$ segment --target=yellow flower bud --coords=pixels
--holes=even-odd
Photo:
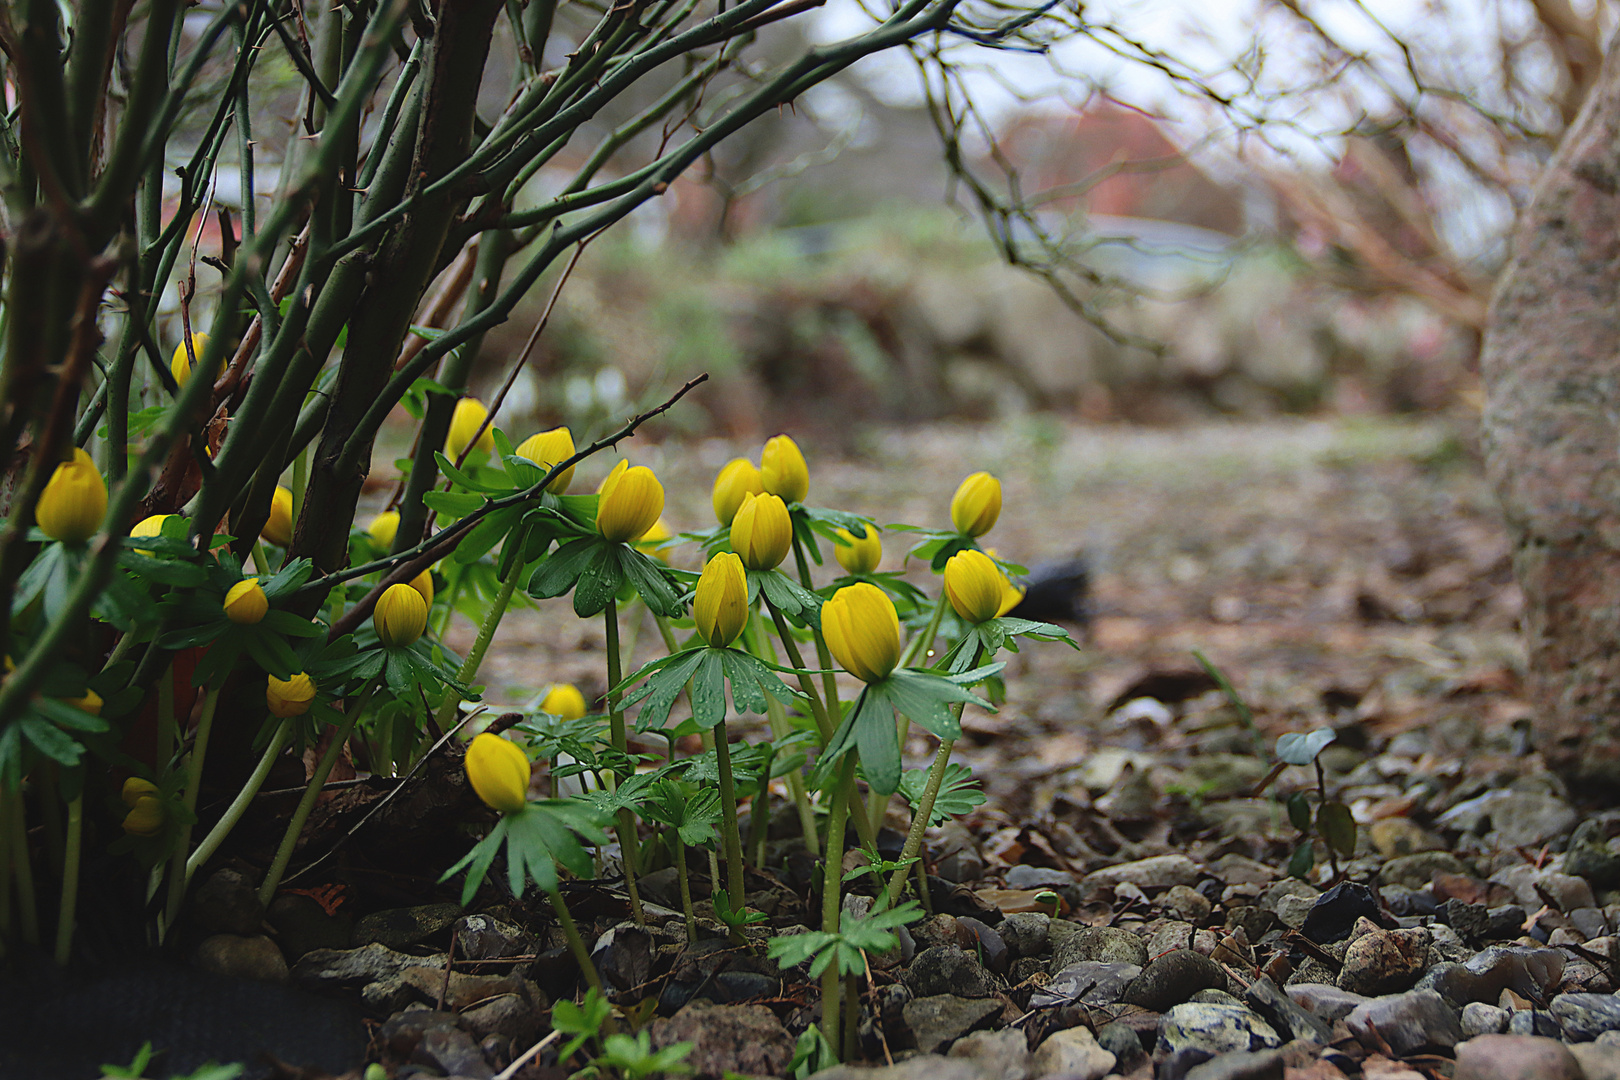
[[[175,380],[182,389],[187,385],[192,369],[192,360],[187,349],[186,343],[183,339],[176,347],[172,355],[170,369]],[[203,332],[197,332],[191,336],[191,352],[200,360],[209,343],[209,335]]]
[[[75,448],[72,459],[58,465],[41,494],[35,508],[36,522],[51,538],[72,545],[82,544],[92,536],[100,525],[107,508],[107,487],[89,455],[81,449]]]
[[[386,589],[376,604],[373,616],[373,624],[380,642],[386,647],[403,647],[414,643],[426,629],[428,605],[418,590],[407,584],[395,584]]]
[[[721,552],[710,559],[699,579],[693,603],[693,615],[699,636],[712,647],[723,648],[730,645],[741,633],[747,621],[749,609],[748,588],[742,560],[735,553]]]
[[[644,535],[657,521],[664,508],[665,499],[663,487],[650,469],[644,466],[630,467],[622,461],[603,482],[599,490],[597,528],[600,535],[612,542],[629,542]]]
[[[712,503],[717,520],[722,526],[730,526],[745,496],[749,494],[765,494],[758,469],[746,458],[737,458],[727,463],[720,471],[713,486]]]
[[[733,519],[730,531],[730,544],[749,570],[771,570],[782,562],[791,546],[793,531],[792,520],[782,499],[774,494],[757,496],[748,494]]]
[[[94,716],[100,716],[104,702],[101,696],[93,690],[87,689],[85,695],[79,698],[65,699],[66,703]]]
[[[808,473],[805,459],[794,441],[788,435],[778,435],[767,441],[762,452],[760,471],[761,484],[766,492],[777,495],[786,503],[801,503],[808,493]]]
[[[453,463],[459,459],[488,415],[488,409],[476,398],[464,397],[456,403],[444,448],[445,456]],[[484,429],[473,448],[486,453],[492,453],[494,449],[492,426]]]
[[[486,732],[476,736],[468,746],[465,756],[465,766],[468,778],[475,792],[487,806],[502,813],[514,813],[525,808],[531,773],[530,762],[521,747],[506,739]]]
[[[154,783],[141,777],[131,776],[125,780],[121,790],[121,798],[127,807],[134,807],[139,799],[144,796],[157,796],[160,790]]]
[[[396,537],[400,519],[399,512],[390,510],[382,512],[373,517],[367,527],[367,532],[378,548],[385,552],[391,551]]]
[[[516,454],[529,460],[546,470],[574,455],[575,448],[570,429],[566,427],[559,427],[548,431],[539,433],[528,438],[516,448]],[[557,495],[566,494],[570,486],[576,467],[571,465],[557,474],[546,487],[547,491]]]
[[[132,527],[129,535],[133,538],[139,538],[156,537],[161,535],[162,526],[171,515],[159,514],[145,518]],[[152,554],[151,550],[135,549],[142,554],[148,555]]]
[[[845,670],[867,683],[879,682],[890,674],[898,662],[900,654],[899,623],[893,603],[883,591],[870,583],[860,582],[838,590],[821,610],[822,629],[827,645],[833,656]]]
[[[553,684],[539,705],[540,711],[567,720],[576,720],[587,714],[587,704],[582,693],[570,684]]]
[[[165,812],[163,801],[155,795],[142,795],[132,806],[122,823],[123,830],[130,835],[146,837],[153,836],[160,832],[164,824]]]
[[[252,625],[262,621],[269,609],[269,602],[257,578],[245,578],[231,587],[225,597],[222,607],[227,618],[234,623],[241,625]]]
[[[659,518],[652,526],[635,541],[634,546],[639,550],[650,556],[668,564],[668,549],[661,544],[674,535],[663,519]]]
[[[261,531],[261,538],[279,547],[287,547],[291,542],[294,529],[292,492],[279,484],[274,491],[269,515]]]
[[[952,499],[950,509],[953,526],[959,533],[974,537],[982,536],[994,526],[1001,510],[1002,496],[1000,481],[988,473],[982,471],[970,475],[961,482]]]
[[[1017,606],[1023,599],[1027,590],[1023,587],[1016,586],[1008,582],[1003,592],[1002,598],[997,613],[998,617],[1005,615]]]
[[[425,569],[408,584],[420,594],[430,607],[435,595],[434,587],[430,570]]]
[[[309,711],[310,702],[315,701],[315,681],[301,671],[294,671],[291,679],[279,679],[270,674],[264,689],[264,703],[270,707],[270,715],[279,717],[284,720],[290,716],[302,716]]]
[[[849,574],[868,574],[874,571],[880,563],[882,554],[882,544],[877,527],[868,524],[864,537],[858,539],[848,530],[840,528],[835,531],[836,539],[834,554],[839,563]]]
[[[950,557],[944,571],[944,587],[950,603],[958,615],[967,622],[977,624],[997,616],[1009,584],[993,560],[981,551],[963,550]]]

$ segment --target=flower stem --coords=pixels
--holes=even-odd
[[[289,717],[279,724],[255,769],[219,820],[189,856],[185,865],[185,879],[188,884],[197,871],[217,850],[241,818],[266,779],[275,761],[290,739],[293,722]]]
[[[569,946],[588,986],[602,993],[603,989],[599,975],[592,963],[589,950],[586,946],[575,922],[558,887],[552,887],[547,893]]]
[[[943,740],[940,744],[929,772],[921,798],[913,811],[913,820],[899,860],[903,863],[918,856],[922,843],[954,744],[954,740]],[[888,907],[896,903],[903,891],[906,879],[912,871],[908,865],[894,871],[888,885],[883,906]]]
[[[378,689],[379,679],[373,679],[345,712],[343,721],[338,725],[326,750],[319,760],[302,797],[289,822],[273,861],[258,892],[260,902],[267,907],[273,898],[290,861],[303,827],[311,813],[337,759],[340,755],[357,721]]]
[[[821,736],[823,746],[832,739],[836,726],[828,713],[823,701],[806,669],[798,648],[784,617],[776,607],[766,600],[765,605],[770,613],[779,637],[782,641],[789,665],[796,669],[800,687],[810,701],[811,710]]]
[[[612,747],[621,754],[628,754],[628,744],[624,716],[619,706],[620,696],[617,690],[622,677],[617,600],[610,598],[604,610],[608,680],[607,699]],[[627,807],[617,813],[616,830],[620,845],[620,853],[633,919],[638,926],[645,926],[645,920],[636,880],[637,850],[635,816]],[[615,782],[625,779],[615,774]]]
[[[17,915],[22,938],[27,944],[37,945],[39,941],[39,929],[35,889],[26,830],[25,805],[21,791],[8,793],[5,797],[5,815],[7,820],[8,840],[14,862],[17,891]],[[66,868],[64,861],[64,877]]]
[[[815,815],[804,784],[804,777],[801,770],[792,770],[785,775],[787,787],[797,809],[806,849],[814,858],[819,852]],[[792,733],[784,707],[774,696],[766,695],[767,716],[774,740],[782,740]],[[757,639],[757,651],[764,660],[774,664],[777,658],[767,636],[760,633],[752,636]],[[750,613],[749,626],[758,626],[757,613]]]
[[[845,755],[835,787],[830,811],[828,841],[823,867],[822,928],[825,933],[838,934],[840,925],[843,831],[854,783],[855,755]],[[835,1049],[841,1046],[839,1034],[842,1017],[842,982],[837,963],[833,963],[822,973],[822,997],[821,1022],[823,1034]]]
[[[193,747],[185,766],[187,774],[183,803],[186,810],[194,814],[198,799],[212,726],[221,690],[220,686],[210,686],[206,692],[193,743]],[[186,871],[187,854],[190,844],[192,825],[181,827],[180,836],[169,868],[169,893],[165,911],[165,932],[172,927],[178,916],[183,902],[188,878]]]
[[[722,832],[725,851],[728,898],[734,911],[742,911],[745,885],[743,857],[732,767],[726,723],[722,720],[714,729],[722,813]]]
[[[677,829],[672,830],[675,863],[677,868],[679,889],[687,935],[689,944],[695,944],[697,940],[697,927],[690,887],[686,855],[686,848]]]
[[[938,633],[948,601],[943,591],[936,604],[923,633],[910,642],[902,657],[898,666],[905,667],[915,666],[926,658],[933,645]]]
[[[487,611],[476,638],[457,674],[457,681],[467,686],[475,678],[495,633],[506,612],[518,581],[522,576],[524,566],[520,560],[514,559],[510,572],[500,585],[498,593]],[[461,699],[453,689],[447,688],[445,698],[436,719],[440,731],[449,730],[455,718]],[[516,540],[520,545],[524,539],[520,536]]]
[[[66,855],[65,859],[55,947],[55,960],[58,966],[66,966],[70,958],[76,910],[83,828],[83,800],[81,795],[68,802],[67,810]],[[18,852],[20,859],[26,859],[26,852]]]
[[[819,663],[823,673],[822,677],[825,694],[825,706],[829,717],[837,718],[840,713],[837,687],[831,655],[819,627],[812,626],[812,634]],[[814,589],[807,557],[796,529],[792,541],[796,564],[802,586],[809,591]]]

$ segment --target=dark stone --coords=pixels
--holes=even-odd
[[[488,999],[460,1013],[460,1023],[473,1035],[481,1039],[493,1034],[503,1036],[513,1044],[525,1048],[535,1042],[541,1027],[541,1011],[519,994],[503,994]]]
[[[972,957],[959,948],[952,946],[936,946],[920,951],[906,971],[903,980],[917,998],[921,998],[948,994],[966,998],[985,998],[992,992],[992,984],[984,968]]]
[[[1489,924],[1485,933],[1486,940],[1510,940],[1519,937],[1528,914],[1522,906],[1515,904],[1509,904],[1488,910]]]
[[[1440,920],[1458,933],[1465,941],[1474,942],[1485,940],[1491,928],[1491,919],[1485,905],[1472,903],[1453,898],[1445,901],[1440,907]]]
[[[1345,1020],[1349,1028],[1366,1049],[1382,1052],[1385,1043],[1398,1057],[1427,1052],[1449,1053],[1463,1037],[1458,1015],[1440,994],[1432,990],[1413,990],[1405,993],[1372,999],[1357,1007]]]
[[[651,979],[653,946],[650,933],[630,923],[622,923],[610,929],[598,939],[591,953],[592,964],[597,968],[605,989],[613,1000],[638,1000],[643,988]]]
[[[1574,831],[1561,868],[1563,873],[1583,877],[1595,888],[1605,888],[1620,884],[1620,856],[1609,850],[1604,833],[1604,827],[1600,822],[1588,820],[1581,823]]]
[[[273,900],[264,917],[275,931],[276,939],[285,956],[293,962],[314,949],[347,949],[352,939],[353,920],[345,913],[330,914],[313,898],[303,894],[282,893]]]
[[[1103,963],[1145,966],[1148,961],[1146,946],[1141,938],[1126,930],[1110,927],[1088,927],[1061,937],[1052,933],[1052,954],[1049,969],[1055,973],[1077,962],[1088,961]]]
[[[205,933],[226,933],[244,936],[256,935],[263,932],[265,909],[259,900],[253,883],[243,874],[233,869],[223,868],[210,875],[196,891],[190,903],[191,920]]]
[[[425,1031],[411,1058],[413,1062],[431,1066],[447,1076],[465,1077],[469,1080],[492,1080],[495,1071],[488,1065],[477,1042],[466,1032],[456,1027],[433,1027]]]
[[[1570,1041],[1579,1042],[1591,1041],[1607,1031],[1620,1030],[1620,998],[1609,995],[1586,993],[1566,993],[1554,998],[1550,1006],[1550,1012]]]
[[[377,1030],[375,1041],[385,1056],[394,1061],[406,1061],[410,1059],[427,1031],[434,1028],[453,1028],[458,1026],[457,1013],[446,1011],[436,1011],[426,1006],[414,1006],[395,1013]]]
[[[758,1005],[690,1005],[671,1018],[655,1020],[649,1028],[651,1045],[657,1050],[681,1042],[690,1042],[693,1048],[684,1061],[698,1077],[718,1079],[730,1072],[750,1076],[781,1076],[793,1057],[795,1042],[769,1008]]]
[[[1215,961],[1192,950],[1182,949],[1168,952],[1150,962],[1125,990],[1122,999],[1125,1003],[1136,1005],[1153,1012],[1163,1012],[1190,999],[1193,994],[1205,989],[1226,989],[1228,982],[1225,972]]]
[[[1148,1054],[1138,1033],[1126,1024],[1115,1022],[1100,1027],[1095,1033],[1096,1040],[1102,1048],[1116,1054],[1115,1071],[1122,1075],[1132,1073],[1148,1059]]]
[[[539,943],[534,937],[522,929],[499,921],[487,915],[475,914],[460,919],[454,924],[453,931],[456,958],[468,960],[490,960],[517,957],[535,957],[539,951]]]
[[[249,936],[222,933],[212,935],[199,944],[196,963],[204,970],[224,975],[274,982],[285,982],[288,978],[288,968],[285,958],[274,941],[262,934]]]
[[[988,998],[966,998],[948,994],[914,998],[903,1007],[902,1015],[919,1051],[926,1053],[943,1052],[953,1041],[970,1032],[990,1027],[1003,1008],[1001,1002]]]
[[[1142,969],[1133,964],[1111,964],[1092,961],[1082,961],[1067,967],[1052,977],[1049,984],[1032,992],[1029,1008],[1046,1008],[1075,1003],[1093,1006],[1113,1005],[1120,1002],[1127,989],[1141,973]]]
[[[1245,1002],[1287,1040],[1303,1040],[1326,1045],[1333,1036],[1331,1025],[1310,1013],[1277,987],[1269,977],[1262,976],[1245,989]]]
[[[1197,1065],[1186,1073],[1185,1080],[1283,1080],[1285,1073],[1285,1055],[1279,1049],[1253,1052],[1242,1052],[1222,1055],[1205,1063]]]
[[[930,898],[934,912],[976,918],[990,926],[998,925],[1004,917],[999,908],[978,896],[973,890],[964,885],[948,882],[931,874],[927,879]]]
[[[1215,1059],[1216,1053],[1201,1047],[1185,1047],[1162,1058],[1159,1063],[1154,1075],[1157,1080],[1185,1080],[1190,1071],[1200,1065]]]
[[[442,903],[378,911],[361,918],[355,926],[353,940],[357,947],[375,943],[397,950],[421,943],[447,929],[461,916],[461,909],[457,904]]]
[[[1376,922],[1380,922],[1380,912],[1377,900],[1367,886],[1351,881],[1343,881],[1331,888],[1320,897],[1307,916],[1300,932],[1317,944],[1326,944],[1339,941],[1348,937],[1357,920],[1364,917]]]
[[[1036,957],[1046,952],[1050,940],[1049,927],[1052,919],[1046,913],[1014,913],[1006,916],[999,926],[998,930],[1014,959]]]
[[[999,932],[974,917],[965,916],[958,919],[957,926],[969,930],[975,939],[974,947],[980,961],[986,969],[996,974],[1004,976],[1008,973],[1010,962],[1010,950]]]
[[[1510,1014],[1509,1021],[1508,1034],[1526,1036],[1536,1036],[1554,1038],[1562,1038],[1564,1033],[1559,1024],[1546,1012],[1539,1010],[1515,1010]]]

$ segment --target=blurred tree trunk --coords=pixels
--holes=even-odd
[[[1494,291],[1481,364],[1488,399],[1483,420],[1487,466],[1512,534],[1516,573],[1526,595],[1525,625],[1532,693],[1538,705],[1539,743],[1552,767],[1586,792],[1620,783],[1620,54],[1612,48],[1597,81],[1547,169],[1518,225],[1511,258]]]

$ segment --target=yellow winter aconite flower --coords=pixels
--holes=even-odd
[[[154,783],[141,777],[131,776],[125,780],[121,790],[121,798],[125,805],[131,807],[135,806],[139,799],[145,796],[157,796],[160,790]]]
[[[453,463],[458,460],[488,416],[488,409],[477,398],[463,397],[456,403],[444,448],[445,456]],[[494,452],[493,427],[485,427],[473,448],[486,453]]]
[[[962,619],[973,624],[981,623],[998,615],[1010,584],[992,559],[981,551],[965,549],[950,557],[944,571],[944,589],[953,608]]]
[[[531,436],[516,448],[516,454],[547,470],[574,455],[575,446],[569,427],[559,427],[554,429]],[[576,467],[570,466],[557,474],[544,489],[556,495],[566,494],[569,489]]]
[[[808,493],[808,473],[805,459],[793,439],[786,435],[778,435],[767,441],[761,454],[760,479],[765,491],[778,496],[786,503],[801,503]]]
[[[840,565],[850,574],[868,574],[875,571],[881,560],[882,544],[877,527],[868,524],[864,537],[857,538],[848,530],[840,528],[835,531],[836,540],[834,554]]]
[[[588,710],[583,694],[571,684],[553,684],[539,705],[540,711],[567,720],[575,720],[584,716]]]
[[[793,534],[792,521],[783,499],[773,493],[757,496],[750,494],[745,496],[732,521],[729,542],[746,567],[753,570],[771,570],[782,562],[790,548]]]
[[[165,813],[163,801],[155,795],[144,795],[135,801],[122,823],[122,828],[127,834],[145,837],[156,835],[163,828]]]
[[[305,672],[297,672],[285,681],[271,675],[267,677],[266,701],[271,714],[278,718],[287,718],[302,715],[308,711],[316,693],[315,684]]]
[[[403,647],[414,643],[425,630],[429,606],[418,590],[407,584],[395,584],[386,589],[376,604],[373,616],[373,624],[380,642],[386,647]]]
[[[261,530],[261,538],[280,547],[286,547],[291,543],[294,525],[292,492],[287,488],[278,485],[273,495],[269,516]]]
[[[431,607],[435,594],[431,571],[425,569],[409,583],[410,587],[416,590]]]
[[[838,590],[821,610],[822,628],[828,649],[843,668],[864,682],[871,683],[882,680],[892,672],[900,657],[899,622],[893,603],[883,591],[870,583],[860,582]]]
[[[222,607],[227,618],[234,623],[241,625],[252,625],[262,621],[269,609],[269,602],[256,577],[244,579],[232,586],[226,594]]]
[[[1026,594],[1026,588],[1014,585],[1008,582],[1003,592],[1002,599],[997,612],[997,617],[1005,615],[1020,603]]]
[[[736,458],[724,465],[715,479],[712,494],[712,504],[718,522],[723,526],[730,526],[745,496],[749,494],[759,495],[764,493],[759,471],[747,458]]]
[[[981,471],[970,475],[961,482],[952,499],[950,509],[953,526],[959,533],[974,537],[982,536],[994,526],[1001,510],[1002,494],[1000,482],[991,474]]]
[[[36,523],[51,538],[72,545],[82,544],[94,534],[101,523],[107,507],[106,485],[88,453],[75,447],[72,459],[58,465],[40,496],[35,508]]]
[[[712,647],[723,648],[735,641],[745,626],[749,612],[748,588],[742,560],[735,553],[721,552],[709,560],[697,583],[693,605],[693,616],[699,636]]]
[[[376,545],[385,552],[391,551],[396,537],[400,519],[399,512],[390,510],[379,513],[373,517],[367,527],[367,532]]]
[[[468,778],[475,792],[487,806],[502,813],[514,813],[525,808],[531,771],[529,760],[521,748],[509,740],[486,732],[476,736],[468,746],[465,756],[465,766]]]
[[[187,385],[192,369],[192,360],[188,353],[184,338],[176,347],[171,358],[170,370],[178,385],[183,388]],[[197,332],[191,336],[191,352],[200,360],[209,343],[209,335],[203,332]]]
[[[66,703],[92,715],[100,716],[104,702],[101,696],[93,690],[87,689],[85,695],[79,698],[65,699]]]
[[[644,466],[629,467],[627,462],[620,462],[599,487],[597,525],[598,533],[611,542],[629,542],[641,537],[656,523],[664,508],[665,498],[663,487],[650,469]]]
[[[635,547],[646,554],[668,564],[668,549],[661,544],[672,537],[673,533],[661,517],[633,543]]]

